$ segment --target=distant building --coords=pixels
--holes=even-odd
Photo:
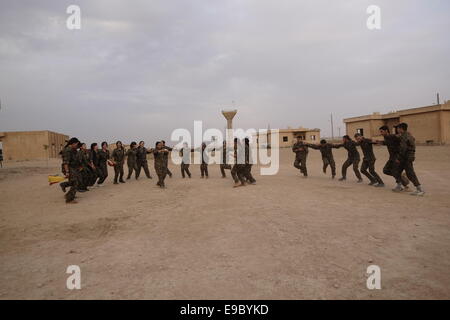
[[[385,114],[375,113],[368,115],[344,119],[347,134],[351,136],[358,132],[369,138],[381,139],[379,132],[379,127],[385,125],[389,127],[392,133],[394,130],[394,125],[404,122],[408,124],[408,129],[414,136],[417,143],[440,144],[450,143],[450,100],[443,104],[436,105],[402,110]]]
[[[288,147],[292,147],[296,140],[298,136],[304,141],[310,143],[318,143],[320,140],[320,129],[316,128],[315,129],[311,129],[300,127],[296,129],[291,128],[285,129],[279,129],[279,147],[281,148]],[[272,145],[269,134],[268,137],[261,140],[261,143],[266,143],[262,141],[267,141],[267,144]],[[260,144],[260,137],[258,132],[256,135],[256,143]],[[260,145],[264,148],[265,146]]]
[[[4,161],[13,160],[32,160],[54,158],[58,158],[60,152],[69,138],[69,136],[62,134],[45,130],[47,131],[29,131],[7,132],[0,132],[0,140],[2,143],[3,155]]]

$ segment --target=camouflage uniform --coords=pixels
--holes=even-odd
[[[89,157],[90,161],[94,167],[92,171],[93,171],[92,174],[93,176],[92,185],[94,185],[98,177],[98,180],[100,180],[102,176],[102,172],[100,169],[98,153],[98,151],[92,150],[90,150],[89,153]]]
[[[414,170],[413,163],[415,159],[415,138],[408,132],[403,132],[400,136],[399,155],[399,159],[400,163],[399,163],[397,175],[397,179],[400,179],[402,173],[404,170],[408,178],[414,185],[416,187],[420,186],[420,183],[416,175]]]
[[[164,159],[166,167],[167,173],[170,176],[168,177],[172,177],[172,173],[169,169],[168,166],[169,152],[165,153],[164,154]],[[163,148],[169,151],[172,151],[173,149],[167,146],[164,146]]]
[[[78,185],[79,190],[87,190],[87,186],[90,186],[91,184],[92,177],[91,173],[89,169],[90,165],[89,155],[87,150],[80,149],[77,154],[79,161],[81,165],[81,179],[79,187]]]
[[[336,148],[337,147],[330,143],[327,143],[318,145],[312,144],[308,144],[308,146],[321,152],[321,154],[323,162],[323,171],[325,174],[328,166],[330,166],[331,167],[332,177],[336,177],[336,167],[335,162],[332,151],[332,148]]]
[[[97,154],[99,166],[98,168],[99,168],[100,177],[97,183],[100,184],[104,182],[108,175],[108,167],[107,162],[110,158],[110,155],[109,150],[104,151],[103,149],[100,149]]]
[[[66,193],[65,198],[66,198],[66,202],[70,202],[74,200],[77,191],[81,182],[81,178],[80,169],[81,165],[78,154],[76,149],[72,149],[72,148],[68,146],[63,151],[62,158],[63,156],[63,164],[68,165],[69,171],[69,177],[68,186],[70,186],[70,190]]]
[[[156,150],[153,151],[154,157],[154,167],[156,172],[158,176],[158,180],[157,185],[161,187],[165,187],[165,185],[164,181],[167,174],[167,169],[164,154],[166,152],[161,152],[161,150],[154,149]]]
[[[246,184],[245,183],[245,177],[244,173],[245,167],[245,149],[241,147],[243,146],[239,143],[234,147],[234,162],[235,162],[231,170],[231,174],[233,179],[235,183],[241,182],[242,185]]]
[[[308,145],[302,142],[298,142],[296,143],[295,143],[292,149],[293,152],[296,153],[296,157],[294,163],[294,167],[300,170],[300,171],[305,177],[308,176],[307,171],[306,163],[308,152]]]
[[[150,179],[152,178],[149,171],[147,159],[147,154],[151,152],[144,147],[137,147],[136,160],[137,169],[136,174],[136,178],[137,180],[140,174],[142,168],[143,170],[144,168],[145,175]]]
[[[223,179],[224,178],[226,177],[225,170],[226,169],[231,170],[231,165],[227,164],[227,148],[225,145],[222,149],[222,163],[220,164],[220,168]]]
[[[355,143],[360,146],[362,150],[364,155],[361,168],[361,172],[370,180],[371,184],[377,183],[381,185],[385,183],[383,181],[380,177],[375,170],[375,164],[376,158],[373,151],[373,144],[375,144],[371,139],[363,138],[361,142]]]
[[[185,178],[185,174],[187,174],[190,179],[191,175],[191,174],[189,170],[190,162],[190,157],[191,149],[189,148],[184,148],[180,150],[180,155],[182,158],[181,166],[181,170],[182,178]]]
[[[130,148],[127,152],[127,158],[128,174],[127,179],[130,179],[133,172],[134,170],[136,179],[137,179],[137,148]]]
[[[200,166],[201,176],[203,179],[205,176],[208,177],[208,161],[209,161],[206,148],[202,148],[201,150],[201,154],[202,162]]]
[[[252,167],[252,162],[250,146],[247,143],[245,146],[245,161],[244,170],[243,174],[246,179],[246,180],[252,184],[256,183],[256,181],[252,175],[251,171]]]
[[[348,154],[348,158],[347,159],[342,166],[342,178],[346,179],[346,175],[347,169],[349,166],[353,165],[353,169],[355,174],[358,179],[358,180],[362,180],[361,173],[360,175],[359,169],[360,155],[356,147],[356,143],[351,140],[344,143],[334,146],[337,148],[343,147],[347,150]]]
[[[125,150],[122,146],[122,148],[117,148],[113,150],[112,156],[114,163],[114,170],[115,174],[114,179],[114,183],[117,184],[117,183],[118,178],[120,182],[124,182],[123,178],[124,174],[124,170],[123,165],[124,167],[125,154]]]
[[[400,143],[400,139],[397,135],[393,134],[388,134],[390,135],[384,136],[384,140],[382,144],[387,146],[388,151],[389,155],[389,159],[386,163],[383,169],[383,173],[387,175],[393,176],[396,180],[397,183],[401,183],[403,186],[407,186],[409,183],[409,181],[405,175],[398,175],[398,171],[399,166],[397,162],[399,155]]]

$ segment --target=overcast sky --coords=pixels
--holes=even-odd
[[[239,110],[234,122],[235,127],[254,128],[318,127],[324,136],[330,135],[330,113],[334,114],[335,124],[344,133],[343,118],[371,113],[435,104],[437,91],[441,93],[441,99],[450,99],[450,1],[446,0],[278,0],[223,0],[63,1],[0,1],[0,131],[31,130],[51,130],[78,137],[85,142],[146,140],[151,143],[160,138],[168,139],[174,128],[192,129],[194,120],[204,120],[204,127],[224,128],[225,122],[219,110],[234,107]],[[373,4],[381,8],[381,30],[370,31],[366,28],[367,7]],[[81,30],[66,29],[67,8],[71,3],[81,7]]]

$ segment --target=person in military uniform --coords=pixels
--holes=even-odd
[[[141,171],[141,169],[143,169],[148,179],[152,179],[148,166],[147,158],[147,154],[152,152],[152,150],[147,150],[147,148],[145,148],[145,144],[144,141],[140,141],[137,149],[136,156],[137,171],[136,172],[136,180],[138,179]]]
[[[183,147],[180,151],[180,155],[182,159],[181,166],[181,175],[184,180],[186,173],[188,177],[191,178],[191,174],[189,170],[189,168],[191,161],[191,148],[189,148],[187,143],[185,142],[183,143]]]
[[[234,138],[234,164],[231,170],[231,174],[233,179],[235,183],[234,187],[246,186],[244,173],[245,167],[245,149],[242,145],[238,138]]]
[[[302,141],[300,136],[297,136],[297,141],[294,145],[292,149],[292,150],[296,155],[294,163],[294,167],[300,170],[301,174],[302,172],[305,178],[308,176],[306,164],[307,156],[309,151],[308,150],[308,146]]]
[[[228,151],[226,141],[223,141],[222,156],[222,162],[220,165],[220,167],[222,178],[226,178],[225,169],[231,170],[231,165],[227,164],[228,160],[227,158],[228,154]]]
[[[342,177],[338,181],[342,181],[346,180],[346,176],[347,170],[349,166],[353,165],[353,169],[355,174],[358,179],[357,183],[361,183],[363,181],[359,169],[360,155],[356,147],[356,143],[346,134],[343,138],[343,143],[334,146],[337,148],[344,147],[348,153],[348,157],[342,166]]]
[[[130,145],[130,149],[127,152],[127,159],[128,173],[127,180],[129,180],[134,170],[136,179],[137,177],[137,143],[133,141]]]
[[[80,171],[81,165],[77,150],[79,147],[80,142],[77,138],[73,137],[68,142],[63,151],[62,156],[63,163],[65,175],[68,180],[67,188],[70,186],[70,190],[65,194],[66,204],[74,201],[76,193],[79,187],[81,180],[81,175]]]
[[[163,146],[162,142],[157,141],[155,145],[155,149],[153,149],[154,159],[154,167],[156,172],[158,176],[158,180],[157,185],[162,188],[165,188],[165,178],[167,174],[167,170],[166,165],[165,156],[169,151],[165,148]]]
[[[423,196],[425,192],[424,192],[420,183],[416,175],[413,165],[415,158],[415,139],[407,130],[409,126],[405,123],[400,123],[397,127],[400,139],[399,152],[399,156],[396,162],[398,165],[397,179],[404,170],[408,178],[413,184],[416,188],[416,191],[412,192],[410,195]],[[397,192],[402,190],[402,185],[398,183],[396,187],[393,191]]]
[[[97,186],[102,186],[108,175],[108,163],[110,160],[110,153],[108,149],[108,144],[104,140],[101,145],[101,150],[98,151],[98,161],[99,167],[100,177],[97,183]]]
[[[360,146],[363,153],[363,159],[361,167],[361,171],[370,181],[369,185],[372,185],[376,187],[385,187],[384,183],[380,176],[379,176],[375,170],[375,163],[376,159],[373,150],[373,144],[377,144],[370,139],[366,138],[359,133],[356,133],[354,136],[357,142],[356,144]]]
[[[89,169],[90,164],[89,155],[85,143],[80,143],[80,147],[77,155],[79,159],[81,166],[81,180],[78,189],[79,192],[88,191],[88,186],[90,186],[91,180],[91,173]]]
[[[245,159],[244,170],[243,174],[245,178],[248,183],[253,185],[257,183],[253,176],[251,172],[252,167],[253,163],[252,157],[251,150],[248,137],[244,139]]]
[[[98,146],[97,143],[92,143],[90,147],[89,154],[89,159],[91,164],[92,172],[92,186],[97,186],[96,182],[101,176],[101,172],[99,166],[98,150]]]
[[[116,143],[116,147],[113,151],[112,156],[114,167],[115,176],[114,177],[114,184],[118,184],[118,179],[120,183],[126,183],[123,179],[124,173],[124,167],[123,169],[126,153],[125,155],[125,150],[123,146],[121,141],[117,141]]]
[[[336,167],[335,162],[332,151],[333,148],[336,148],[336,146],[330,143],[329,143],[324,139],[322,139],[319,145],[315,144],[307,144],[307,146],[313,148],[311,149],[319,150],[321,153],[322,158],[323,162],[323,171],[325,174],[329,165],[331,169],[332,179],[334,179],[336,175]]]
[[[386,125],[379,128],[380,135],[385,139],[382,141],[377,141],[378,144],[387,146],[389,158],[385,165],[383,169],[383,173],[390,176],[394,177],[397,184],[402,184],[402,191],[410,191],[408,186],[409,182],[405,174],[398,175],[398,165],[396,161],[399,156],[400,142],[400,138],[395,134],[391,134],[389,129]]]
[[[206,177],[207,179],[208,177],[208,163],[209,159],[207,153],[206,147],[206,143],[202,143],[201,150],[201,161],[202,161],[200,165],[201,177],[202,179]]]
[[[164,154],[166,165],[167,171],[167,173],[171,179],[172,177],[172,172],[170,171],[168,166],[169,152],[168,152]],[[170,147],[166,146],[166,144],[164,140],[161,140],[162,144],[163,144],[163,148],[164,148],[169,151],[170,151],[174,150]]]

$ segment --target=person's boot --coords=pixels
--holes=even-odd
[[[385,184],[383,183],[379,183],[375,185],[375,187],[380,188],[385,187]]]
[[[399,192],[403,191],[402,185],[399,183],[398,183],[395,188],[392,189],[393,192]]]
[[[367,185],[371,186],[376,184],[376,182],[374,181],[372,181]]]
[[[335,175],[332,175],[332,179],[335,179]]]
[[[66,186],[62,183],[59,184],[63,192],[66,193]]]
[[[339,178],[341,179],[337,179],[340,181],[344,181],[347,179],[344,177]]]
[[[120,183],[124,183],[126,182],[122,179],[120,179],[119,181]]]
[[[118,184],[117,180],[113,180],[115,181],[112,183],[117,185]]]
[[[420,185],[416,187],[416,191],[415,191],[409,194],[416,196],[423,196],[425,193]]]

